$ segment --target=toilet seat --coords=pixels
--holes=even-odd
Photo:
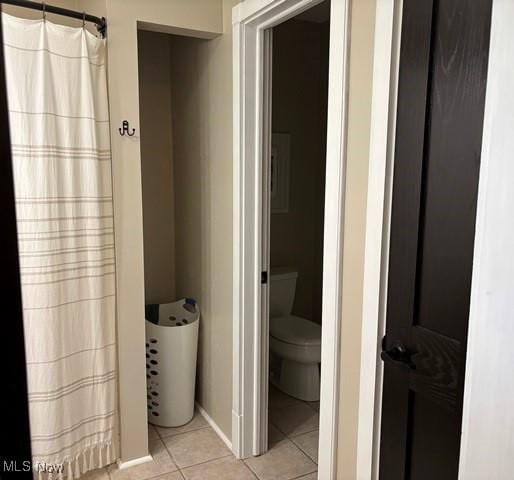
[[[321,326],[311,321],[304,318],[290,315],[280,317],[274,317],[270,319],[270,335],[276,339],[286,343],[303,346],[321,346]]]

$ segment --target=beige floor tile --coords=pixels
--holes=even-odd
[[[192,419],[189,423],[179,427],[168,427],[170,428],[162,427],[155,427],[157,431],[161,438],[164,438],[173,435],[187,432],[197,430],[203,428],[207,428],[208,424],[202,415],[195,409],[194,415]]]
[[[179,468],[183,468],[212,460],[232,454],[223,442],[211,428],[207,428],[168,437],[163,440],[173,459]]]
[[[109,480],[109,476],[106,468],[100,468],[102,469],[98,469],[92,470],[81,476],[81,480]]]
[[[150,452],[154,461],[121,470],[114,465],[109,467],[108,470],[111,480],[144,480],[176,471],[177,467],[170,456],[163,443],[160,439],[156,439],[149,441]]]
[[[290,480],[317,470],[316,464],[310,459],[288,439],[284,439],[278,443],[265,454],[245,460],[245,462],[260,480]]]
[[[317,471],[304,476],[298,477],[294,480],[318,480],[318,473]]]
[[[160,438],[158,433],[155,427],[154,426],[149,424],[148,427],[148,435],[149,441],[158,439]]]
[[[275,411],[271,411],[269,417],[271,422],[285,434],[288,436],[295,436],[315,430],[319,428],[319,413],[316,412],[304,403],[300,403]]]
[[[293,437],[291,439],[295,444],[315,462],[319,462],[318,461],[319,430],[314,431],[310,432]]]
[[[253,474],[243,462],[243,461],[235,459],[233,456],[230,456],[184,469],[182,472],[186,480],[255,480],[256,478]]]
[[[270,448],[277,443],[285,438],[285,435],[279,430],[271,423],[269,423],[268,428],[268,444],[269,448]]]
[[[169,473],[161,476],[155,477],[154,477],[150,480],[184,480],[184,477],[180,471],[176,471],[176,472]]]
[[[297,404],[301,403],[301,401],[286,394],[271,384],[269,385],[268,404],[269,410],[274,410],[283,408],[289,405]]]

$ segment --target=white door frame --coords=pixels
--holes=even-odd
[[[485,103],[477,210],[468,335],[459,472],[459,480],[490,478],[501,480],[511,480],[514,462],[514,438],[512,434],[514,414],[511,408],[514,402],[514,378],[512,374],[514,325],[512,321],[514,309],[514,284],[512,278],[514,259],[512,247],[514,236],[512,217],[514,168],[512,162],[514,154],[514,140],[512,135],[514,102],[512,86],[514,79],[514,4],[507,0],[493,0],[490,44]]]
[[[265,31],[293,17],[322,0],[247,0],[233,8],[234,76],[233,80],[234,96],[234,183],[233,360],[233,401],[232,442],[234,454],[241,458],[261,454],[263,442],[260,434],[263,406],[263,376],[267,375],[262,338],[262,299],[263,291],[261,287],[263,222],[262,213],[266,200],[262,198],[262,177],[264,106],[264,65]],[[344,210],[348,33],[349,29],[349,0],[332,0],[331,8],[327,137],[327,163],[325,219],[323,279],[323,308],[321,397],[320,424],[319,477],[327,480],[335,478],[338,420],[340,353],[340,331],[343,223]]]
[[[369,168],[367,191],[365,265],[364,269],[360,396],[359,413],[361,409],[374,411],[373,419],[366,415],[362,416],[359,424],[357,454],[357,478],[379,480],[380,431],[381,421],[383,375],[383,363],[380,357],[382,339],[385,334],[386,320],[391,205],[392,199],[398,84],[403,0],[378,0],[377,5],[375,27],[372,97],[370,135]],[[366,375],[366,370],[374,371],[374,380],[370,375]]]

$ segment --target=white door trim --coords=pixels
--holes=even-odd
[[[512,339],[514,335],[513,315],[514,307],[514,288],[512,273],[514,267],[512,213],[514,198],[512,191],[514,143],[512,134],[514,101],[512,86],[514,81],[514,4],[508,0],[493,0],[490,41],[479,182],[468,335],[459,472],[459,480],[475,480],[483,478],[511,480],[514,463],[514,438],[512,434],[514,390]]]
[[[329,83],[327,129],[327,144],[325,200],[322,313],[322,353],[318,471],[318,478],[330,480],[335,479],[337,474],[337,466],[340,390],[341,353],[340,355],[342,298],[344,218],[346,177],[346,156],[349,40],[350,22],[350,0],[331,1],[331,8],[329,52]]]
[[[263,65],[264,31],[317,4],[321,0],[247,0],[233,8],[234,104],[234,193],[233,350],[233,415],[232,442],[234,455],[242,458],[261,453],[262,443],[258,432],[261,421],[262,402],[261,381],[264,371],[261,337],[262,296],[260,278],[262,266],[262,199],[263,93]],[[335,478],[339,395],[340,331],[343,223],[344,208],[348,32],[349,28],[349,0],[332,0],[327,138],[327,172],[324,247],[322,362],[320,432],[319,477],[327,480]]]
[[[262,158],[269,159],[261,163],[261,188],[262,202],[260,223],[262,227],[261,234],[261,271],[270,272],[271,192],[269,188],[270,183],[272,131],[272,75],[273,53],[273,29],[266,29],[263,33],[263,63],[262,78],[263,100],[262,122],[263,127],[262,138]],[[259,374],[260,392],[256,414],[258,422],[254,434],[254,442],[258,447],[260,454],[268,451],[268,411],[269,389],[269,294],[269,278],[267,283],[261,285],[261,308],[260,335],[256,340],[257,345],[260,345],[260,358],[261,364]]]
[[[385,334],[389,256],[390,222],[393,180],[395,136],[403,0],[382,0],[377,3],[375,27],[372,97],[370,137],[369,170],[367,192],[366,235],[363,298],[363,321],[362,330],[360,396],[359,409],[361,421],[358,432],[357,459],[357,478],[379,480],[379,463],[383,373],[383,364],[380,358],[381,340]],[[374,412],[373,419],[364,413],[371,408]]]

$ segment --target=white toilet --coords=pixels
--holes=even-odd
[[[297,272],[287,268],[277,268],[271,270],[270,281],[270,336],[269,341],[270,351],[280,359],[280,369],[277,375],[270,375],[270,381],[281,390],[291,396],[306,401],[318,401],[320,393],[321,332],[321,326],[307,319],[291,315],[295,295],[296,281],[298,276]]]

